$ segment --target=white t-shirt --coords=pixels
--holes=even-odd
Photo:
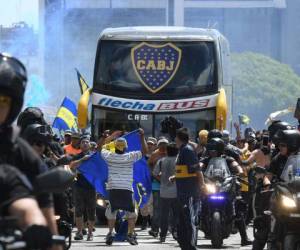
[[[107,162],[108,166],[108,179],[107,188],[108,190],[115,189],[119,189],[128,190],[132,191],[133,175],[133,164],[142,158],[142,154],[141,151],[134,151],[127,153],[121,154],[117,154],[105,149],[101,149],[101,154],[102,158]]]

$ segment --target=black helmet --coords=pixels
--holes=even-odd
[[[22,132],[30,125],[33,124],[47,125],[47,123],[44,118],[44,115],[40,108],[36,107],[28,107],[23,111],[21,112],[17,120],[17,125],[20,127]]]
[[[218,152],[219,155],[223,153],[225,148],[225,144],[223,140],[219,138],[213,138],[209,140],[206,147],[208,151],[214,151]]]
[[[15,120],[19,113],[23,105],[24,95],[27,79],[27,75],[25,66],[17,59],[6,54],[0,53],[0,94],[6,95],[12,98],[11,107],[10,112],[6,121],[4,125],[9,125]]]
[[[222,136],[223,136],[221,131],[217,129],[212,129],[214,130],[209,131],[208,136],[208,140],[212,139],[213,138],[222,138]]]
[[[273,138],[277,131],[280,130],[291,130],[292,128],[292,126],[286,122],[280,121],[274,121],[268,128],[270,140],[274,141],[273,140]]]
[[[278,130],[274,136],[274,140],[276,143],[277,144],[282,143],[287,145],[288,151],[290,153],[299,150],[300,146],[300,132],[297,130]]]
[[[30,124],[32,125],[27,126],[22,135],[22,137],[26,140],[31,144],[34,142],[42,142],[46,144],[48,144],[50,141],[52,137],[52,130],[50,126],[46,125],[34,124]]]

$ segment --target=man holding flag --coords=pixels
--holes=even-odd
[[[128,147],[126,139],[122,137],[117,138],[114,142],[115,152],[104,149],[103,145],[107,137],[105,134],[100,138],[98,146],[101,153],[101,157],[104,159],[108,166],[108,178],[107,187],[109,204],[106,211],[106,215],[108,222],[109,231],[106,237],[106,244],[111,245],[114,239],[113,230],[115,226],[117,211],[120,209],[125,210],[128,221],[128,234],[127,239],[130,244],[134,245],[138,244],[135,236],[134,235],[135,222],[137,216],[135,212],[135,202],[132,185],[133,181],[133,173],[134,163],[141,159],[147,152],[147,145],[145,139],[143,130],[139,128],[141,147],[141,151],[136,151],[126,152],[127,147]]]

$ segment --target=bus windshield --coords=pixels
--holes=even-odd
[[[94,132],[93,136],[97,138],[107,129],[113,130],[132,131],[140,127],[144,129],[146,136],[150,135],[158,137],[163,135],[165,136],[167,135],[161,133],[161,123],[165,118],[168,114],[160,114],[138,113],[127,112],[123,111],[111,110],[102,109],[98,107],[93,107],[93,126]],[[198,135],[198,130],[205,129],[209,130],[215,128],[215,110],[202,110],[193,112],[181,113],[172,114],[173,117],[181,121],[190,131],[191,139],[195,140]]]
[[[94,83],[94,91],[106,94],[112,94],[122,97],[132,97],[140,99],[175,99],[179,97],[187,96],[191,97],[196,96],[210,92],[216,92],[218,88],[217,83],[217,70],[215,46],[213,42],[203,41],[181,42],[151,41],[148,42],[130,41],[101,40],[99,44],[95,62]]]

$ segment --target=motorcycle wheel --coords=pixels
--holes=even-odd
[[[214,212],[213,215],[212,219],[211,234],[211,242],[213,247],[216,248],[221,248],[222,244],[223,246],[222,228],[221,217],[220,212]]]
[[[283,249],[286,250],[296,250],[300,249],[299,243],[298,245],[297,242],[297,236],[293,235],[286,235],[283,242]]]

